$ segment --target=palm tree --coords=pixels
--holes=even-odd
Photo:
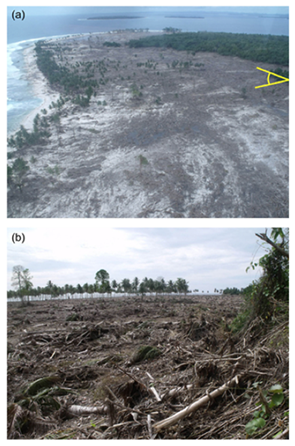
[[[132,283],[132,289],[135,293],[136,292],[138,291],[139,279],[136,277],[135,277]]]
[[[121,284],[123,289],[125,293],[128,293],[130,291],[131,287],[131,285],[130,280],[125,278],[126,279],[123,279]]]

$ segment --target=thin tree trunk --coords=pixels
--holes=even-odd
[[[174,424],[199,408],[211,400],[219,396],[229,388],[238,383],[239,376],[237,374],[235,377],[220,387],[209,394],[201,398],[177,413],[155,424],[154,424],[153,428],[157,430],[161,430]]]

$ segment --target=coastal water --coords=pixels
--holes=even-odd
[[[30,40],[29,42],[17,43],[8,45],[7,50],[7,115],[8,133],[18,130],[21,122],[29,112],[36,108],[42,102],[40,99],[33,96],[32,85],[25,79],[24,70],[23,50],[33,43]]]
[[[95,32],[106,32],[118,29],[132,29],[147,28],[151,30],[162,30],[166,27],[174,27],[186,31],[196,32],[198,31],[258,34],[289,35],[289,23],[288,16],[276,14],[276,9],[257,8],[257,13],[253,13],[253,8],[243,8],[240,14],[236,7],[229,11],[218,8],[186,8],[124,7],[80,8],[61,8],[62,14],[56,15],[57,8],[47,9],[51,13],[46,14],[46,7],[42,8],[42,14],[38,15],[38,7],[25,7],[26,17],[22,22],[13,21],[11,15],[13,8],[7,9],[7,114],[7,132],[11,133],[18,129],[23,118],[40,104],[41,100],[32,95],[32,86],[26,81],[24,70],[23,50],[37,40],[57,36]],[[99,20],[87,20],[99,17]],[[267,9],[271,14],[264,13]]]

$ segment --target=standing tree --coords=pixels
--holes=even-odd
[[[130,281],[131,280],[126,278],[122,280],[121,285],[125,293],[129,293],[131,289],[132,286],[130,282]]]
[[[30,274],[29,269],[26,269],[20,265],[18,265],[13,267],[13,272],[11,281],[12,285],[17,291],[20,297],[21,297],[22,303],[24,303],[24,295],[28,295],[29,291],[33,288],[32,277]]]
[[[132,291],[136,293],[137,293],[138,290],[139,280],[137,277],[135,277],[132,283]]]
[[[111,283],[112,289],[116,292],[117,292],[118,286],[119,286],[116,280],[113,280]]]
[[[147,290],[146,282],[142,281],[139,286],[139,291],[142,297],[142,299],[145,294]]]
[[[14,181],[17,187],[18,187],[21,191],[24,183],[24,179],[29,169],[30,169],[27,162],[22,158],[17,158],[14,162],[12,166],[12,176],[10,176],[10,180],[11,182],[11,178],[15,180]]]
[[[147,284],[149,291],[149,292],[153,293],[155,290],[155,284],[153,279],[151,278],[149,279],[148,280]]]
[[[106,270],[102,269],[96,273],[95,278],[97,288],[98,292],[103,293],[107,292],[108,293],[109,293],[111,289],[109,281],[109,274]]]
[[[171,280],[169,280],[167,286],[167,290],[169,293],[176,292],[177,292],[177,289],[175,283]]]
[[[188,290],[188,283],[185,279],[179,278],[178,278],[175,284],[178,292],[187,294]]]

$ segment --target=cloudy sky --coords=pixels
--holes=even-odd
[[[251,4],[245,6],[244,2],[229,0],[226,2],[206,1],[206,6],[202,5],[196,5],[194,1],[187,2],[182,6],[179,2],[167,1],[162,1],[160,5],[154,1],[149,1],[141,5],[139,1],[126,1],[121,5],[116,1],[109,0],[107,1],[93,2],[95,6],[82,6],[77,2],[73,1],[67,2],[67,6],[61,6],[58,1],[51,0],[51,6],[35,6],[36,1],[27,1],[25,6],[30,8],[30,15],[58,15],[81,14],[97,14],[98,11],[104,12],[104,7],[108,13],[110,5],[116,8],[116,12],[121,13],[127,11],[134,14],[143,13],[151,13],[151,7],[156,7],[165,12],[165,8],[186,7],[188,10],[195,9],[211,13],[213,9],[219,12],[257,13],[272,14],[288,14],[289,11],[288,6],[281,6],[276,2],[270,0],[263,5]],[[13,2],[12,6],[8,5],[7,12],[9,16],[15,7]],[[18,5],[23,2],[17,2]]]
[[[107,270],[111,279],[120,282],[125,278],[132,280],[137,277],[141,280],[145,277],[156,279],[161,276],[166,280],[175,280],[179,277],[186,279],[191,290],[197,289],[212,292],[215,288],[244,287],[259,277],[259,272],[245,271],[251,262],[259,259],[265,252],[255,233],[264,232],[265,228],[129,228],[118,229],[90,227],[86,229],[77,227],[68,228],[55,226],[50,228],[9,228],[7,242],[7,289],[11,289],[12,266],[19,265],[29,269],[33,277],[33,287],[45,286],[49,279],[56,285],[94,283],[95,273],[101,269]],[[25,233],[25,242],[12,244],[12,233]]]

